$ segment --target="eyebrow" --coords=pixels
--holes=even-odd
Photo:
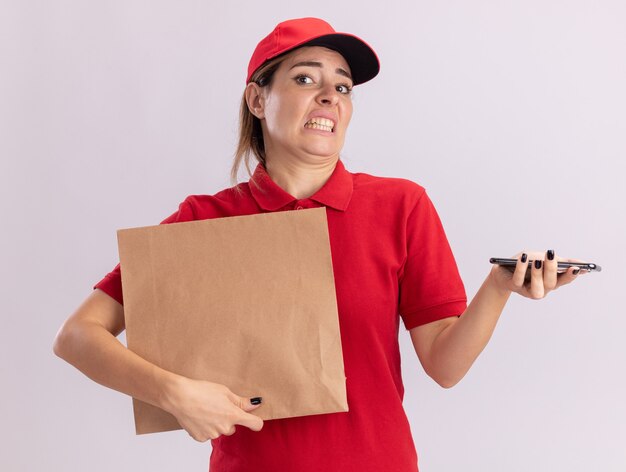
[[[304,61],[294,64],[290,69],[290,70],[296,67],[302,66],[315,67],[323,68],[323,67],[322,63],[314,61]],[[345,70],[342,68],[338,68],[334,70],[338,74],[346,77],[352,80],[352,76]]]

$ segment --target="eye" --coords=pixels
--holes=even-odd
[[[336,89],[337,91],[343,94],[350,94],[353,88],[345,84],[341,84],[336,87]]]
[[[301,74],[294,78],[295,81],[300,84],[312,84],[313,82],[313,80],[311,78],[311,77]]]

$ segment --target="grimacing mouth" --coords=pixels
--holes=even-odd
[[[318,117],[314,117],[307,122],[304,126],[306,128],[313,129],[317,129],[327,131],[334,132],[335,124],[333,120],[326,118]]]

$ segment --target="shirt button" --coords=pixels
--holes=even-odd
[[[298,210],[304,209],[303,208],[303,207],[299,205],[295,208]]]

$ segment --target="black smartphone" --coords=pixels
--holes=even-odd
[[[599,272],[602,269],[599,265],[592,263],[564,262],[558,262],[557,267],[557,272],[559,273],[566,272],[569,267],[578,267],[582,270]],[[488,262],[502,266],[511,271],[514,271],[517,263],[517,259],[503,258],[490,258]],[[531,270],[534,261],[529,259],[527,272]]]

